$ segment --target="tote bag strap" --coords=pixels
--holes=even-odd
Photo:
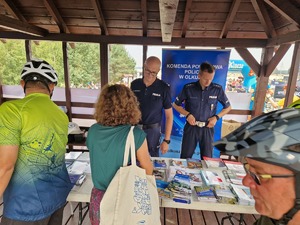
[[[134,126],[133,127],[132,125],[130,134],[131,136],[130,140],[131,144],[131,148],[130,146],[131,150],[131,165],[136,165],[136,154],[135,147],[134,136],[133,132]]]
[[[132,165],[136,165],[136,161],[135,148],[134,137],[133,132],[134,126],[131,126],[130,130],[128,134],[125,146],[125,149],[123,163],[123,167],[127,166],[128,165],[129,149],[131,149],[131,163]]]

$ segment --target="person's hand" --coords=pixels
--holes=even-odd
[[[207,127],[209,128],[213,128],[215,125],[217,121],[217,118],[214,116],[210,118],[209,117]]]
[[[161,152],[163,154],[164,154],[168,152],[169,145],[164,141],[163,140],[160,146]]]
[[[196,125],[196,121],[195,117],[191,114],[186,118],[187,121],[190,125],[195,126]]]

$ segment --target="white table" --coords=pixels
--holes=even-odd
[[[72,202],[82,202],[89,203],[90,201],[91,191],[93,187],[92,179],[90,174],[86,174],[86,179],[81,186],[74,186],[67,198],[67,201]]]
[[[87,214],[89,209],[89,205],[91,193],[91,191],[93,187],[92,179],[90,174],[87,174],[86,179],[81,186],[74,186],[67,198],[67,201],[70,202],[78,202],[79,212],[79,219],[78,224],[81,225],[84,219]],[[86,203],[86,206],[83,207],[83,203]],[[71,212],[73,212],[72,205],[71,206]]]
[[[229,214],[236,213],[241,214],[258,214],[254,207],[254,206],[235,205],[231,204],[214,203],[200,202],[197,198],[196,194],[193,192],[192,196],[192,200],[191,204],[177,203],[170,199],[161,199],[161,207],[173,208],[192,209],[199,210],[212,211],[225,212]],[[85,181],[80,187],[75,185],[67,197],[67,201],[72,202],[79,202],[79,224],[81,224],[88,210],[84,212],[83,211],[82,203],[89,203],[90,201],[91,191],[93,187],[92,179],[90,174],[88,174]],[[242,215],[239,219],[242,220]]]

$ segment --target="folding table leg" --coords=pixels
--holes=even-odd
[[[79,202],[79,218],[78,225],[82,225],[83,221],[85,218],[89,210],[89,203],[85,203],[87,204],[83,207],[81,202]],[[85,209],[86,209],[84,213],[83,210]]]

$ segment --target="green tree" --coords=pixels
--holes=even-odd
[[[117,82],[121,82],[124,74],[130,74],[134,75],[136,73],[135,69],[136,63],[134,59],[130,56],[123,45],[111,45],[110,47],[110,51],[109,72],[109,80],[114,83]]]
[[[63,87],[65,86],[64,77],[63,58],[62,51],[62,46],[61,42],[45,41],[40,41],[38,45],[32,43],[31,47],[32,51],[32,58],[38,59],[42,59],[46,61],[54,68],[58,75],[58,85],[59,87]]]
[[[95,85],[100,84],[100,49],[99,44],[83,43],[75,43],[75,47],[73,50],[68,44],[69,74],[71,87],[88,87],[89,84],[94,83]],[[0,69],[3,84],[10,85],[19,85],[21,69],[26,61],[24,41],[14,41],[10,40],[5,43],[0,43],[0,58],[1,62]],[[62,48],[62,42],[46,41],[40,41],[38,45],[32,43],[32,57],[46,60],[47,62],[51,64],[58,74],[59,78],[58,86],[63,87],[65,86]],[[109,82],[122,82],[123,74],[135,74],[135,66],[136,64],[134,60],[128,53],[123,45],[110,45],[109,66]]]
[[[21,71],[23,66],[26,61],[25,48],[24,41],[8,40],[7,39],[6,43],[0,43],[0,79],[1,83],[7,85],[18,85],[20,82],[20,76],[22,71]]]
[[[100,55],[99,44],[80,43],[76,43],[76,48],[72,49],[68,46],[69,67],[70,73],[70,80],[71,86],[80,87],[88,87],[92,83],[98,86],[100,86],[96,84],[100,84],[100,59],[99,61]]]

